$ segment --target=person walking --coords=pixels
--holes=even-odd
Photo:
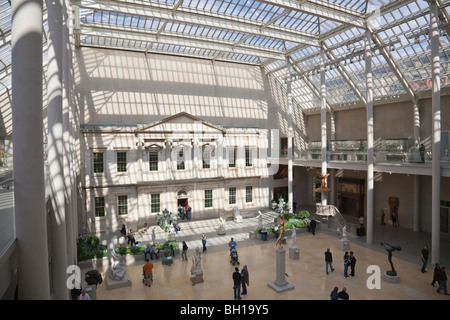
[[[433,273],[433,279],[431,283],[432,286],[434,287],[437,282],[439,285],[439,274],[441,270],[441,269],[438,263],[435,263],[435,265]]]
[[[153,275],[152,271],[153,267],[153,263],[152,263],[147,259],[146,258],[146,262],[143,267],[144,281],[144,283],[145,285],[150,287],[152,282],[153,282]]]
[[[233,273],[232,277],[234,285],[233,284],[234,296],[234,300],[242,300],[240,290],[242,281],[242,277],[240,272],[239,271],[238,267],[235,267],[235,271]]]
[[[448,295],[447,288],[447,279],[446,270],[445,266],[442,266],[440,271],[439,274],[439,286],[437,290],[437,291],[439,294],[441,290],[444,290],[444,294],[447,295]]]
[[[349,277],[348,272],[348,267],[349,267],[351,262],[350,261],[350,257],[348,251],[346,251],[343,258],[344,260],[344,275],[345,277]]]
[[[246,295],[247,293],[247,286],[249,286],[249,274],[247,265],[244,265],[243,269],[241,270],[242,284],[242,291],[241,295]]]
[[[427,245],[425,245],[421,252],[421,256],[422,264],[421,272],[423,273],[427,272],[426,269],[426,268],[428,261],[429,254],[429,250]]]
[[[188,246],[187,245],[184,240],[182,243],[182,251],[181,255],[182,259],[183,260],[187,261],[188,260],[187,255]]]
[[[349,259],[350,257],[350,267],[351,269],[350,276],[354,277],[355,273],[355,269],[356,261],[357,261],[355,257],[353,252],[351,250],[350,254]]]
[[[329,248],[327,248],[327,251],[323,254],[325,255],[326,269],[326,274],[328,274],[328,266],[330,266],[331,272],[335,271],[332,265],[333,260],[332,255]]]
[[[202,239],[203,251],[204,252],[207,250],[206,245],[206,240],[207,238],[204,232],[203,234],[202,232],[201,241]]]

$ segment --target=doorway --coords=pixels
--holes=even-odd
[[[179,200],[178,198],[177,209],[180,205],[182,207],[186,207],[188,204],[188,199],[186,198],[180,198]]]

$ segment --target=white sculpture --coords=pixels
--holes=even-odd
[[[293,226],[292,231],[292,237],[291,235],[292,242],[291,247],[296,247],[296,230],[295,226]]]
[[[155,231],[156,227],[153,227],[152,230],[152,243],[155,243],[156,242],[156,238]]]
[[[259,213],[257,217],[258,221],[258,228],[261,228],[263,224],[263,219],[261,211],[258,211],[258,213]]]
[[[197,246],[193,253],[193,255],[192,260],[193,264],[190,271],[192,275],[199,275],[203,274],[201,266],[201,251],[200,247]]]
[[[238,208],[236,205],[235,210],[234,217],[234,221],[239,223],[242,222],[242,216],[241,216]]]
[[[123,269],[122,262],[122,258],[116,253],[115,249],[117,244],[118,244],[118,240],[116,236],[114,236],[109,244],[108,249],[108,258],[110,266],[109,271],[109,275],[112,279],[117,280],[121,280],[125,277],[126,273],[126,269]]]
[[[220,235],[224,235],[226,233],[225,230],[225,221],[223,217],[220,217],[219,220],[219,225],[217,229],[217,233]]]
[[[347,239],[347,228],[345,225],[342,230],[343,239]]]

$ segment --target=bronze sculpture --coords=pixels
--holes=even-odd
[[[388,260],[391,266],[391,270],[386,272],[387,275],[392,276],[396,276],[397,274],[397,273],[392,262],[392,252],[395,251],[401,251],[401,247],[399,246],[393,246],[387,243],[385,243],[381,242],[381,246],[382,244],[388,252]]]

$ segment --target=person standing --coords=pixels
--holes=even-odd
[[[425,161],[425,148],[424,144],[421,144],[419,148],[419,151],[421,159],[421,163],[424,163]]]
[[[89,295],[86,293],[86,289],[84,288],[83,288],[80,297],[79,295],[79,300],[91,300]]]
[[[328,274],[328,266],[330,266],[331,272],[335,271],[332,265],[333,260],[332,255],[329,248],[327,248],[327,251],[323,254],[325,255],[326,269],[326,274]]]
[[[394,212],[392,212],[392,216],[391,216],[393,227],[396,227],[397,225],[397,220],[396,213]]]
[[[350,255],[350,267],[351,269],[350,276],[354,277],[355,273],[355,269],[356,261],[357,261],[355,257],[353,252],[351,250]]]
[[[247,286],[249,286],[249,274],[247,265],[244,265],[243,269],[241,270],[242,284],[242,291],[241,295],[246,295],[247,293]]]
[[[426,269],[427,264],[428,262],[429,252],[428,245],[425,245],[421,252],[421,256],[422,264],[421,272],[423,273],[427,272]]]
[[[315,231],[317,223],[316,222],[314,218],[312,218],[310,224],[310,228],[312,235],[315,235]]]
[[[385,220],[384,222],[385,216],[385,211],[386,210],[382,209],[380,215],[381,225],[385,225]]]
[[[431,283],[431,284],[434,288],[436,282],[437,283],[439,284],[439,274],[441,270],[441,269],[438,263],[435,263],[435,265],[433,275],[433,279]]]
[[[187,255],[188,246],[187,245],[184,240],[182,243],[182,251],[181,255],[182,259],[183,260],[187,261],[188,260]]]
[[[189,206],[188,206],[186,211],[187,215],[187,220],[190,221],[191,219],[191,214],[192,208]]]
[[[207,238],[204,232],[203,234],[202,232],[201,241],[202,239],[203,251],[204,252],[207,250],[206,245],[206,240]]]
[[[348,268],[350,264],[350,257],[348,251],[346,251],[344,255],[344,275],[345,277],[349,277],[348,272]]]
[[[338,287],[334,287],[334,288],[330,294],[331,300],[338,300]]]
[[[240,291],[242,279],[241,273],[239,271],[238,267],[235,267],[235,271],[233,273],[232,277],[234,285],[233,287],[234,291],[234,298],[235,300],[239,300],[243,299],[241,297]]]
[[[447,295],[448,295],[447,290],[447,279],[446,270],[445,266],[442,266],[440,271],[439,274],[439,286],[437,290],[437,291],[439,294],[441,290],[444,290],[444,294]]]
[[[144,283],[145,285],[150,287],[152,282],[153,282],[153,275],[152,271],[153,267],[153,263],[152,263],[147,259],[146,258],[146,262],[143,267],[144,281]]]

